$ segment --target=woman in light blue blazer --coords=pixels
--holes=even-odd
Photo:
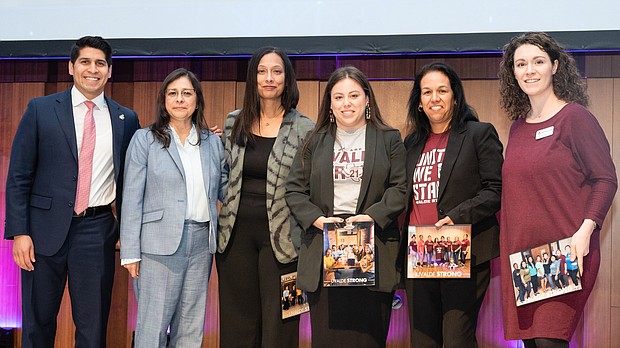
[[[200,347],[202,342],[207,290],[213,255],[216,251],[218,218],[217,201],[222,200],[227,184],[228,171],[220,138],[210,132],[204,118],[204,99],[199,81],[193,73],[185,69],[177,69],[167,76],[158,94],[158,114],[155,123],[136,132],[129,146],[125,166],[124,202],[121,219],[121,263],[133,276],[138,305],[135,347],[166,347],[166,332],[170,325],[170,347]]]

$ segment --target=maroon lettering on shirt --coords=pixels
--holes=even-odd
[[[345,180],[349,179],[355,182],[360,182],[362,179],[365,151],[360,148],[355,148],[351,149],[341,149],[334,152],[333,165],[334,180]]]

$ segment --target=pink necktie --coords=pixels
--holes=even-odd
[[[78,215],[88,208],[90,189],[92,174],[92,165],[96,139],[96,131],[95,122],[93,114],[93,107],[96,105],[91,101],[85,101],[84,104],[89,108],[85,116],[82,142],[78,160],[78,182],[75,206],[75,211]]]

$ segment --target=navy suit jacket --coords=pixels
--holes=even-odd
[[[71,224],[77,187],[78,167],[77,147],[70,88],[65,91],[47,96],[35,98],[30,101],[19,125],[13,142],[6,187],[6,215],[5,238],[10,239],[17,235],[30,235],[33,241],[35,252],[47,256],[54,255],[64,243]],[[138,117],[135,112],[105,97],[109,109],[113,134],[113,153],[114,175],[116,183],[116,199],[117,211],[120,211],[123,172],[125,153],[132,136],[139,127]]]

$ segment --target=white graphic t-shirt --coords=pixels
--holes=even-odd
[[[362,178],[365,152],[365,145],[366,125],[356,130],[352,131],[337,130],[336,139],[334,146],[333,168],[334,190],[334,215],[343,214],[356,214],[356,208],[359,195]]]

